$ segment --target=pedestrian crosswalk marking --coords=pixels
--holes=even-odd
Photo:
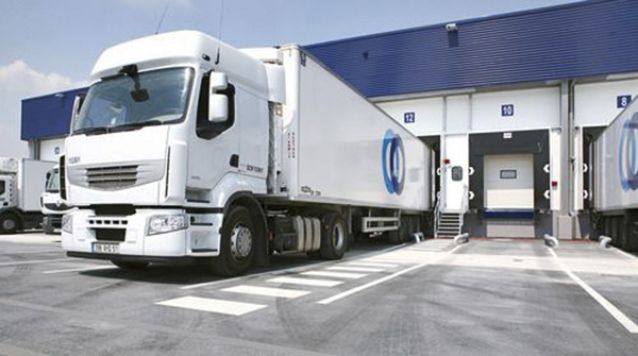
[[[350,279],[358,279],[367,276],[367,274],[359,273],[340,272],[326,271],[309,271],[300,273],[302,275],[312,276],[325,277],[339,278]]]
[[[240,285],[232,287],[221,289],[221,291],[226,292],[240,293],[247,294],[264,296],[284,298],[292,299],[311,293],[308,291],[298,290],[278,288],[265,287],[246,285]]]
[[[356,267],[336,266],[332,266],[334,267],[328,267],[327,269],[332,271],[336,271],[357,272],[380,272],[384,270],[385,269],[380,268],[364,267]]]
[[[195,310],[231,315],[238,316],[268,307],[266,305],[231,301],[218,299],[187,296],[155,303],[155,304],[166,306]]]
[[[339,285],[343,283],[342,281],[329,280],[323,279],[299,278],[295,277],[279,277],[271,279],[267,281],[271,283],[292,284],[305,285],[309,286],[328,287],[333,287]]]

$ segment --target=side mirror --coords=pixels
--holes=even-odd
[[[223,94],[215,94],[210,95],[209,102],[209,121],[213,123],[220,123],[225,122],[228,118],[228,106],[229,102],[227,96]]]
[[[211,71],[209,81],[210,81],[209,92],[209,101],[208,105],[209,109],[208,118],[211,123],[221,123],[227,121],[229,113],[229,100],[227,95],[217,93],[228,88],[228,83],[226,73],[212,72]]]
[[[85,98],[85,96],[81,95],[77,95],[74,99],[74,101],[72,111],[71,121],[74,125],[82,107],[83,102]]]

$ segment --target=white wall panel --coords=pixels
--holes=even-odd
[[[407,100],[377,103],[378,106],[413,134],[419,136],[439,135],[442,131],[443,115],[443,97],[431,98]],[[404,116],[407,113],[414,113],[414,123],[405,123]]]
[[[623,109],[617,107],[617,97],[624,95],[631,95],[633,99],[638,93],[638,78],[632,80],[610,81],[598,83],[578,84],[575,87],[575,126],[607,126]]]
[[[40,160],[49,161],[58,161],[60,155],[64,153],[64,138],[54,139],[44,140],[40,142],[40,152],[39,154]]]
[[[446,99],[446,110],[444,128],[447,133],[468,133],[471,111],[470,95],[457,95],[455,96],[448,96]]]
[[[560,126],[560,92],[558,87],[542,88],[503,91],[484,93],[477,93],[472,95],[472,111],[471,132],[486,132],[516,130],[547,129]],[[513,105],[513,116],[503,116],[502,111],[503,105]]]
[[[564,184],[567,182],[561,182],[560,178],[561,172],[561,133],[560,129],[550,130],[550,186],[546,188],[550,190],[550,206],[551,210],[560,210],[561,203],[560,196],[560,184]],[[558,187],[553,188],[551,185],[552,180],[558,182]]]

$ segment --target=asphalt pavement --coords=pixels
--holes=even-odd
[[[61,250],[58,237],[39,234],[0,236],[0,355],[83,355],[138,354],[205,355],[218,354],[293,355],[316,354],[355,355],[515,355],[638,355],[638,319],[638,258],[614,249],[603,249],[596,243],[563,241],[554,251],[538,240],[476,240],[458,246],[449,240],[428,240],[422,243],[390,246],[380,242],[359,243],[340,261],[311,260],[304,256],[273,256],[272,265],[232,279],[212,276],[204,266],[176,266],[154,265],[143,271],[123,271],[104,261],[67,258]]]

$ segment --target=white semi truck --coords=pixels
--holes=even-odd
[[[0,234],[10,234],[25,230],[40,228],[43,216],[40,210],[40,197],[45,187],[46,173],[56,162],[52,162],[26,159],[4,158],[0,157]]]
[[[136,39],[104,50],[93,69],[86,98],[76,98],[72,128],[60,166],[63,182],[62,198],[78,208],[63,217],[62,243],[69,256],[106,259],[123,268],[142,268],[155,261],[204,260],[220,275],[242,274],[252,263],[267,265],[269,255],[303,252],[326,259],[342,258],[352,235],[385,235],[395,243],[422,229],[425,212],[430,209],[430,150],[416,138],[297,46],[239,50],[199,32],[180,31]]]
[[[41,196],[41,211],[44,216],[43,218],[42,227],[45,234],[53,234],[59,231],[61,227],[62,216],[66,213],[68,213],[71,208],[60,196],[60,181],[59,168],[57,165],[47,172],[45,189]]]
[[[621,112],[593,143],[592,147],[593,163],[592,182],[593,191],[591,195],[593,202],[595,220],[600,233],[612,238],[612,244],[627,251],[638,251],[638,100],[634,100],[626,109]]]

